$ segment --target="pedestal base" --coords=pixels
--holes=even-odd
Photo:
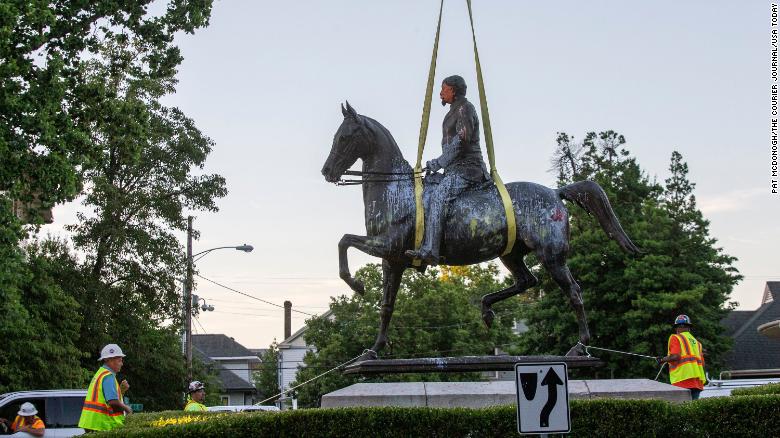
[[[498,405],[516,405],[516,385],[514,381],[489,381],[487,382],[410,382],[388,383],[360,383],[323,395],[321,404],[322,408],[360,406],[392,406],[409,407],[414,406],[479,408]],[[690,390],[647,379],[606,379],[602,380],[570,380],[568,386],[570,399],[590,399],[607,398],[630,399],[656,399],[679,403],[690,400]]]
[[[584,356],[507,356],[474,356],[431,358],[399,359],[382,359],[361,361],[345,367],[344,374],[384,374],[407,373],[450,372],[512,371],[516,363],[565,362],[569,368],[598,367],[603,366],[604,362],[597,358]]]

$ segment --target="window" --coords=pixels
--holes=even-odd
[[[8,419],[9,423],[14,421],[20,408],[23,403],[28,402],[32,403],[38,411],[37,416],[44,420],[47,427],[49,426],[49,422],[46,416],[46,410],[45,399],[41,398],[21,398],[11,401],[0,409],[0,418]],[[12,433],[9,427],[8,434]]]
[[[48,415],[47,422],[47,426],[62,428],[73,428],[78,427],[78,423],[80,418],[84,400],[84,396],[63,396],[59,397],[51,397],[47,399],[47,411]]]
[[[229,405],[229,397],[227,396],[220,396],[220,401],[221,405]]]

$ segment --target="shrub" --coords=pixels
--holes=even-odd
[[[484,409],[371,407],[330,409],[312,409],[278,412],[220,413],[201,413],[169,412],[141,414],[129,417],[126,427],[93,437],[228,437],[251,436],[295,437],[343,437],[366,436],[401,437],[501,437],[517,435],[515,406],[499,406]],[[677,405],[655,400],[630,400],[608,399],[571,401],[572,437],[643,436],[774,436],[780,428],[780,395],[751,396],[705,399]],[[164,421],[182,423],[163,426]]]
[[[735,396],[752,395],[763,395],[780,394],[780,383],[772,383],[764,385],[748,388],[739,388],[732,391],[731,395]]]

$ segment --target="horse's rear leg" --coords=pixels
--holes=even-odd
[[[389,325],[394,309],[394,305],[402,277],[405,267],[398,264],[392,264],[384,259],[383,264],[383,294],[380,312],[380,321],[379,332],[375,344],[371,347],[372,352],[367,352],[366,358],[376,358],[376,353],[386,346],[388,340],[387,335]]]
[[[481,300],[482,306],[482,318],[487,327],[491,327],[496,314],[492,309],[493,304],[523,292],[529,288],[538,284],[538,280],[528,269],[523,260],[526,253],[525,251],[516,250],[505,256],[500,257],[502,262],[512,274],[515,280],[513,285],[500,291],[484,295]]]
[[[340,241],[338,245],[339,257],[339,275],[350,287],[354,291],[362,296],[365,290],[363,283],[360,280],[353,278],[349,270],[347,253],[348,247],[354,247],[367,254],[381,258],[385,256],[386,245],[381,243],[383,242],[374,238],[370,239],[365,236],[361,236],[345,234]]]
[[[567,352],[567,356],[577,356],[585,354],[583,345],[587,345],[590,339],[590,335],[587,323],[581,289],[579,285],[573,277],[569,269],[564,260],[555,260],[553,261],[543,260],[544,265],[555,282],[557,283],[564,293],[568,293],[570,302],[575,312],[579,327],[579,341],[582,345],[579,344],[573,347]]]

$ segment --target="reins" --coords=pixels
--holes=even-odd
[[[339,186],[361,185],[367,183],[386,183],[393,182],[410,181],[414,180],[417,173],[415,171],[409,172],[374,172],[364,171],[346,170],[343,175],[362,177],[359,179],[340,179],[334,183]],[[366,176],[375,176],[401,176],[404,178],[376,179],[366,179]],[[421,172],[427,170],[427,168],[423,168]]]

